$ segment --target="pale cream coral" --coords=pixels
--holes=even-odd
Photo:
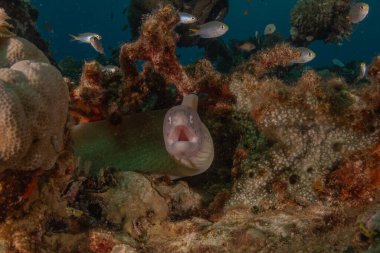
[[[63,146],[63,132],[66,119],[68,104],[68,91],[61,75],[57,69],[51,65],[46,63],[30,61],[20,61],[12,66],[10,69],[4,68],[0,69],[0,109],[0,131],[2,138],[0,145],[0,171],[8,169],[18,169],[25,170],[41,168],[42,169],[48,169],[52,167],[58,154]]]
[[[22,38],[14,36],[8,29],[12,26],[5,20],[10,19],[2,8],[0,10],[0,134],[1,138],[0,145],[0,172],[8,169],[21,170],[48,169],[53,166],[59,153],[63,149],[64,127],[67,118],[68,102],[69,96],[67,87],[60,73],[54,66],[50,65],[48,58],[32,43]]]

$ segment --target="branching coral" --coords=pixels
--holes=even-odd
[[[312,71],[307,71],[295,87],[286,86],[279,81],[273,81],[270,85],[262,83],[249,82],[241,82],[242,92],[235,92],[239,94],[249,94],[250,100],[246,98],[246,104],[259,128],[274,144],[270,149],[262,154],[260,158],[254,157],[242,161],[241,170],[242,175],[235,185],[235,192],[230,201],[230,205],[245,204],[252,206],[268,207],[273,205],[283,198],[303,204],[311,203],[317,199],[316,187],[323,177],[332,171],[336,163],[351,153],[366,149],[378,143],[379,139],[378,127],[380,123],[378,118],[373,113],[374,102],[369,96],[372,91],[351,90],[339,79],[323,80]],[[234,89],[240,89],[235,79]]]
[[[314,40],[323,40],[323,41],[335,43],[347,38],[351,35],[352,29],[352,24],[347,17],[349,13],[352,1],[350,0],[299,0],[291,13],[291,22],[292,26],[291,31],[291,37],[294,43],[305,46]]]
[[[209,21],[216,20],[222,20],[226,16],[229,4],[227,0],[213,0],[207,1],[189,0],[183,1],[185,0],[133,0],[130,5],[128,9],[128,22],[131,27],[131,32],[133,37],[138,37],[139,29],[143,20],[143,16],[152,12],[160,6],[168,4],[172,4],[176,10],[185,12],[190,13],[196,17],[199,24],[205,23]],[[178,43],[181,46],[188,46],[193,44],[199,41],[199,38],[184,35],[186,36],[181,36],[181,37]],[[181,30],[181,26],[180,28],[177,30]]]
[[[179,18],[174,8],[169,5],[167,5],[154,13],[148,17],[142,26],[140,36],[138,40],[134,42],[125,44],[121,47],[120,54],[120,65],[125,77],[125,81],[129,90],[134,86],[138,86],[145,81],[144,80],[143,76],[138,73],[135,61],[140,60],[149,61],[153,70],[161,74],[164,78],[166,82],[176,85],[178,91],[182,96],[194,90],[192,83],[182,67],[178,62],[175,52],[176,48],[176,39],[172,30],[179,20]]]
[[[235,99],[233,95],[229,89],[229,79],[222,75],[218,72],[214,70],[211,62],[203,59],[190,66],[186,68],[186,71],[198,89],[200,94],[204,94],[208,97],[205,100],[200,102],[201,109],[207,109],[217,113],[223,113],[230,112]]]

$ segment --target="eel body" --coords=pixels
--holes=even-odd
[[[177,177],[192,176],[203,172],[209,168],[215,155],[211,136],[207,128],[200,120],[196,111],[197,103],[197,95],[187,95],[181,105],[173,107],[168,111],[164,110],[141,113],[123,117],[122,122],[116,126],[106,121],[101,121],[82,124],[73,127],[71,133],[74,146],[74,153],[81,161],[89,162],[92,170],[98,170],[105,167],[113,167],[128,171],[135,171]],[[191,117],[191,123],[196,120],[198,128],[191,128],[189,117],[187,122],[183,116]],[[180,123],[175,126],[168,126],[169,117],[172,122]],[[183,111],[191,114],[182,114]]]

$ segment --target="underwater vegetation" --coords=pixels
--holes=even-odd
[[[0,252],[283,252],[375,252],[379,248],[380,228],[380,55],[374,59],[360,85],[337,75],[323,75],[312,69],[303,69],[299,64],[313,58],[311,51],[282,40],[274,40],[266,46],[260,45],[226,73],[217,72],[209,60],[202,59],[188,66],[181,66],[175,53],[178,37],[173,29],[179,21],[176,8],[169,4],[161,6],[144,18],[138,38],[120,46],[119,66],[102,64],[95,60],[83,63],[80,78],[76,80],[69,76],[63,77],[38,48],[11,29],[11,19],[3,12],[0,28],[0,50],[7,53],[0,55],[0,134],[6,141],[0,142]],[[186,159],[201,145],[211,145],[213,162],[195,173],[173,174],[163,161],[164,155]],[[120,165],[110,160],[119,152],[126,152]],[[162,144],[161,153],[148,154],[157,142]],[[208,129],[205,143],[196,142],[204,128]],[[82,134],[97,134],[79,141],[77,134],[82,127]],[[294,78],[282,78],[293,69],[300,71]],[[105,147],[111,159],[106,159],[97,151]],[[196,176],[174,180],[168,177],[200,174]],[[155,165],[162,169],[157,176],[152,169]],[[132,139],[123,139],[120,134],[132,135]],[[80,155],[80,144],[88,154]],[[188,144],[191,152],[182,152]],[[186,143],[172,143],[172,138]],[[174,119],[182,122],[177,128]],[[185,129],[184,122],[192,126]],[[304,11],[315,12],[313,8]]]

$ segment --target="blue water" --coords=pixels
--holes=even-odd
[[[51,51],[56,60],[71,56],[79,60],[91,59],[96,57],[97,53],[88,45],[70,41],[68,34],[76,34],[86,32],[95,32],[101,34],[103,38],[103,44],[107,55],[110,55],[110,48],[114,48],[131,39],[129,29],[123,32],[122,28],[127,22],[127,16],[122,14],[123,9],[129,5],[129,1],[115,0],[102,1],[98,0],[64,0],[59,2],[50,0],[32,0],[33,5],[39,10],[38,28],[42,35],[49,43]],[[244,40],[254,35],[256,30],[262,33],[265,26],[269,23],[274,23],[279,31],[284,37],[288,37],[290,26],[290,12],[297,0],[252,0],[250,4],[245,0],[231,0],[229,12],[225,20],[231,29],[223,36],[223,40],[234,39]],[[372,58],[380,53],[378,42],[380,38],[380,32],[378,21],[380,14],[380,2],[375,0],[365,0],[370,6],[370,12],[366,19],[357,26],[350,40],[345,42],[341,46],[316,42],[312,43],[309,47],[318,55],[309,65],[314,66],[322,66],[331,65],[332,58],[338,58],[344,63],[354,60],[370,62]],[[202,50],[195,48],[178,49],[178,52],[181,56],[181,62],[185,64],[193,62],[198,58],[202,58]],[[53,28],[53,32],[48,31],[43,27],[46,22]],[[249,15],[244,15],[244,10],[248,10]]]

